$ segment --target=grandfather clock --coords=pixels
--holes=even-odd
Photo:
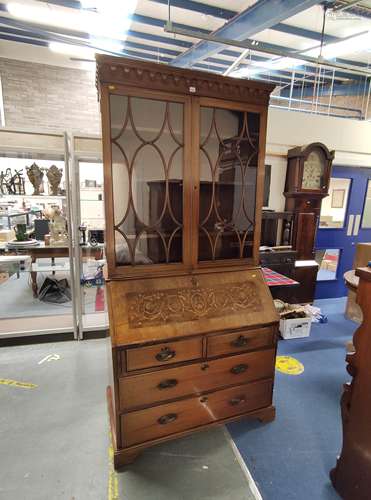
[[[328,190],[332,164],[334,157],[334,151],[329,151],[324,144],[318,142],[300,147],[296,147],[288,151],[288,161],[284,196],[286,197],[286,210],[294,212],[293,229],[293,247],[297,252],[297,259],[295,276],[302,286],[297,289],[297,302],[313,302],[314,294],[318,266],[313,263],[303,261],[313,261],[315,256],[315,241],[321,207],[322,199],[328,195]]]

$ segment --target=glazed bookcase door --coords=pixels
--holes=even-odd
[[[262,201],[264,166],[263,156],[266,121],[266,114],[258,108],[245,107],[240,104],[208,99],[200,99],[198,108],[199,140],[197,150],[198,176],[199,180],[198,193],[198,213],[196,217],[198,224],[196,239],[198,243],[197,256],[198,265],[241,264],[242,260],[251,263],[257,263],[258,243],[260,236],[260,216]]]
[[[187,181],[184,176],[185,166],[188,154],[189,142],[187,138],[189,105],[188,98],[159,93],[153,94],[149,91],[134,92],[126,89],[116,89],[107,95],[110,121],[109,126],[108,150],[110,170],[106,175],[111,189],[108,214],[111,236],[107,235],[109,268],[114,274],[149,273],[154,266],[158,270],[161,265],[168,269],[184,267],[189,259],[188,243],[190,239],[185,236],[189,232],[187,212],[189,201],[186,191]]]

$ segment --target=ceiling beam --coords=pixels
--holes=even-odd
[[[247,39],[266,29],[270,28],[283,20],[288,18],[319,3],[319,0],[258,0],[255,4],[239,14],[213,33],[214,36],[240,41]],[[213,41],[202,40],[192,48],[176,58],[171,64],[180,67],[191,67],[196,62],[216,53],[221,50],[222,45]]]

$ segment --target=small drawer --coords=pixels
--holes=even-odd
[[[275,331],[274,327],[265,327],[257,329],[249,330],[210,336],[207,339],[207,357],[215,357],[220,355],[231,354],[236,352],[240,352],[258,349],[274,345],[275,337]]]
[[[142,406],[147,406],[181,397],[191,396],[233,385],[239,385],[258,380],[272,377],[274,372],[275,349],[268,349],[258,352],[245,353],[204,362],[198,362],[148,373],[122,377],[119,380],[119,398],[121,411]]]
[[[158,344],[149,346],[130,349],[126,350],[126,361],[127,371],[139,370],[146,368],[192,360],[202,358],[202,338],[194,338],[185,340]]]
[[[215,392],[207,395],[192,398],[126,414],[121,416],[122,441],[123,447],[127,447],[177,433],[186,430],[198,427],[216,421],[262,408],[271,404],[272,392],[272,380],[266,380]]]

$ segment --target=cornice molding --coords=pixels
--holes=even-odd
[[[248,80],[238,79],[211,74],[206,72],[181,69],[162,64],[156,64],[123,58],[119,58],[97,55],[97,73],[96,78],[98,91],[105,85],[126,85],[178,93],[184,95],[218,98],[233,100],[256,104],[268,105],[270,93],[274,90],[274,85]]]

